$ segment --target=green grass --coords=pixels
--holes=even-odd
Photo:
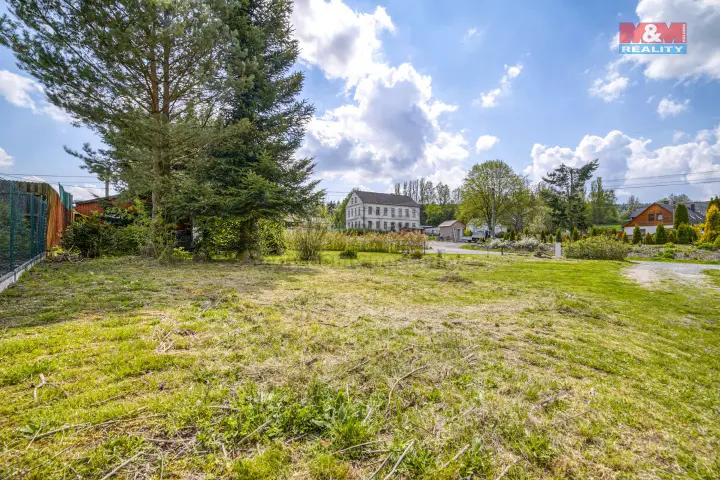
[[[415,442],[397,469],[396,478],[496,478],[509,466],[504,478],[719,478],[720,295],[685,284],[668,281],[661,291],[650,291],[623,276],[627,262],[560,261],[513,256],[428,256],[416,261],[364,254],[357,261],[317,266],[271,263],[254,266],[231,261],[167,265],[127,258],[38,265],[0,296],[0,478],[100,478],[131,459],[118,473],[119,478],[365,479],[390,457],[376,478],[385,478],[410,442]],[[33,394],[42,374],[47,383]]]

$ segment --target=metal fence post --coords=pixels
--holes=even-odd
[[[36,238],[37,232],[36,217],[35,198],[34,197],[30,198],[29,197],[30,203],[30,258],[34,258],[36,251]]]
[[[15,267],[14,262],[15,225],[15,183],[11,181],[10,186],[10,230],[9,253],[9,271],[13,271]]]

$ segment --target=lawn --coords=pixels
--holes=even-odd
[[[228,261],[167,266],[132,258],[40,265],[0,296],[0,444],[0,478],[102,478],[110,473],[122,478],[352,479],[417,478],[720,478],[720,331],[720,294],[666,282],[660,292],[645,289],[621,275],[626,263],[535,259],[516,256],[468,257],[427,255],[423,260],[395,259],[383,266],[364,262],[311,266],[275,263],[254,266]]]

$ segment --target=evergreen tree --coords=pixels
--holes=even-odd
[[[643,243],[647,245],[653,245],[654,243],[652,236],[650,233],[646,233],[646,234],[643,240]]]
[[[577,227],[573,227],[571,234],[571,241],[575,242],[576,241],[580,240],[580,235],[579,231]]]
[[[323,192],[315,191],[318,182],[310,179],[314,166],[311,159],[295,159],[294,154],[303,141],[306,125],[313,115],[314,109],[307,101],[298,98],[303,86],[303,73],[291,71],[299,55],[298,41],[293,38],[291,20],[292,4],[290,0],[246,0],[241,2],[231,2],[221,12],[223,23],[236,34],[225,61],[228,71],[233,72],[237,82],[233,84],[232,101],[226,117],[226,126],[245,126],[230,141],[225,143],[204,161],[196,162],[175,199],[176,211],[199,217],[227,217],[241,220],[242,228],[236,233],[246,241],[238,244],[248,247],[259,219],[311,214],[322,199]],[[346,201],[339,206],[338,217],[343,229]],[[247,76],[251,81],[242,81]]]
[[[706,217],[703,234],[700,240],[703,243],[713,243],[720,234],[720,209],[714,204],[709,207],[706,213]]]
[[[668,242],[674,243],[678,243],[677,240],[676,234],[676,230],[675,229],[668,231]]]
[[[636,225],[633,230],[632,241],[633,244],[640,244],[642,241],[642,236],[640,227]]]
[[[233,32],[226,27],[211,2],[196,0],[173,2],[121,0],[111,2],[100,0],[7,0],[12,19],[4,16],[0,22],[0,43],[12,49],[21,68],[31,74],[43,85],[45,94],[52,104],[68,113],[76,122],[94,130],[113,151],[113,158],[123,163],[122,177],[136,193],[152,192],[152,216],[157,217],[165,207],[168,193],[173,191],[172,172],[183,168],[189,159],[207,153],[217,142],[222,131],[218,113],[228,106],[230,84],[245,81],[244,73],[231,80],[223,60],[224,52],[231,43]]]
[[[615,205],[617,199],[614,190],[606,190],[603,186],[602,178],[600,176],[590,184],[591,188],[588,199],[588,207],[590,211],[589,215],[593,224],[598,225],[606,224],[618,221],[618,211]]]
[[[720,208],[720,196],[715,196],[713,199],[712,197],[709,203],[708,208],[708,210],[711,206],[715,205],[719,210]]]
[[[550,209],[550,214],[555,224],[560,227],[570,229],[577,227],[585,230],[588,225],[588,219],[585,195],[587,182],[598,167],[598,160],[596,159],[579,168],[573,168],[563,164],[545,177],[543,177],[546,187],[540,194]]]
[[[678,203],[675,207],[674,211],[673,222],[673,228],[676,229],[678,228],[680,224],[689,224],[689,216],[687,206],[683,203]]]
[[[562,232],[560,228],[558,228],[556,232],[555,239],[556,242],[562,242]]]
[[[681,223],[676,230],[677,232],[677,242],[675,243],[682,244],[687,244],[691,243],[693,236],[691,230],[693,229],[686,223]]]
[[[659,223],[655,235],[655,243],[661,245],[667,243],[667,234],[665,229],[663,223]]]

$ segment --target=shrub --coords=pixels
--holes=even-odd
[[[720,235],[718,235],[718,236],[713,244],[714,249],[720,249]]]
[[[512,227],[508,232],[507,240],[514,241],[517,239],[517,236],[515,231]]]
[[[356,259],[358,258],[358,254],[357,250],[351,247],[348,247],[339,254],[339,257],[343,259]]]
[[[659,223],[654,237],[654,242],[659,245],[661,244],[665,244],[667,241],[667,234],[664,227],[663,223]]]
[[[704,228],[704,232],[700,240],[702,243],[712,243],[720,234],[720,209],[714,204],[708,208],[706,215],[706,219]]]
[[[519,249],[523,250],[532,251],[536,249],[541,245],[540,241],[532,237],[527,237],[522,239],[515,242],[514,246]]]
[[[598,236],[571,243],[566,247],[565,252],[567,258],[606,260],[624,260],[628,255],[630,248],[627,244],[602,236]]]
[[[676,239],[675,243],[682,244],[690,244],[693,240],[694,234],[694,230],[691,226],[686,223],[681,223],[676,230]]]
[[[675,246],[673,242],[667,242],[669,243],[665,243],[664,246],[666,248],[674,248],[674,246]]]
[[[620,238],[623,243],[629,243],[629,239],[627,233],[624,231],[622,231],[620,235],[622,237]]]
[[[633,244],[640,244],[642,241],[642,236],[640,228],[636,225],[633,230],[632,241]]]
[[[668,239],[667,237],[668,242],[673,243],[677,243],[676,233],[674,229],[668,232]]]
[[[558,242],[562,242],[562,233],[561,229],[558,228],[555,235],[555,241]]]
[[[95,217],[90,217],[71,223],[63,232],[61,245],[66,251],[77,250],[82,256],[89,257],[132,255],[137,254],[141,246],[147,244],[148,232],[147,227],[136,225],[130,225],[126,227],[119,227],[106,223]]]
[[[700,242],[702,243],[697,244],[697,248],[700,249],[706,250],[710,250],[714,249],[714,244],[705,242]]]
[[[580,234],[578,229],[576,228],[578,227],[573,227],[572,231],[571,232],[571,241],[575,242],[580,240]]]
[[[470,236],[472,235],[472,231],[466,228],[463,233],[464,236]]]
[[[298,259],[304,261],[320,261],[321,255],[327,233],[327,227],[322,221],[307,220],[301,227],[294,229],[291,233],[289,240],[290,245],[297,253]]]
[[[652,235],[650,233],[646,233],[645,237],[643,239],[643,243],[646,245],[653,245],[654,243]]]
[[[494,239],[488,243],[488,248],[493,249],[508,248],[511,244],[509,241],[501,239]]]
[[[547,235],[545,231],[546,230],[542,230],[540,234],[540,240],[542,243],[546,243],[547,241]]]
[[[682,224],[689,224],[689,217],[688,210],[684,203],[678,203],[675,207],[673,218],[673,228],[676,229]]]

